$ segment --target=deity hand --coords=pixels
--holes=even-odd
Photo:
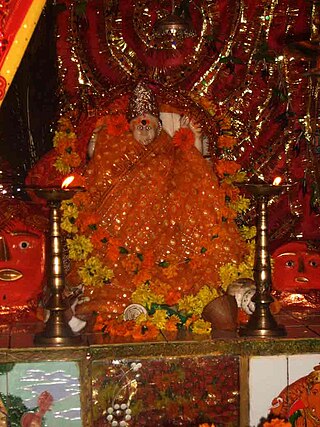
[[[183,128],[190,128],[195,135],[196,137],[200,135],[202,131],[200,125],[185,115],[181,115],[180,120],[180,127]]]
[[[103,126],[98,126],[100,127],[95,128],[93,132],[89,141],[88,146],[87,153],[90,160],[93,156],[97,139],[99,133],[103,128]]]

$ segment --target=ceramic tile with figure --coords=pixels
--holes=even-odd
[[[0,394],[1,398],[0,407],[3,426],[30,427],[44,426],[49,427],[63,426],[67,427],[71,426],[78,427],[82,426],[80,400],[80,384],[78,363],[74,362],[58,361],[60,362],[49,362],[9,363],[0,365]]]
[[[250,358],[249,377],[250,399],[250,427],[262,426],[265,420],[274,418],[290,422],[293,427],[315,427],[319,425],[320,421],[320,377],[319,373],[320,367],[320,354],[302,354],[300,355],[284,356],[254,357]]]

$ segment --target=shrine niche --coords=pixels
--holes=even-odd
[[[220,254],[228,253],[231,240],[230,262],[219,260],[209,281],[186,285],[194,298],[203,288],[202,309],[209,301],[211,289],[225,292],[234,281],[252,280],[254,231],[251,227],[257,214],[252,203],[235,184],[242,180],[259,179],[271,185],[275,176],[280,176],[288,191],[273,196],[269,208],[269,234],[272,251],[291,240],[317,240],[318,208],[317,126],[314,116],[317,110],[317,99],[314,95],[316,84],[316,54],[309,53],[317,36],[314,25],[317,15],[309,4],[299,3],[294,10],[286,1],[276,5],[224,1],[212,2],[199,1],[174,3],[146,1],[139,4],[122,1],[114,3],[99,1],[78,3],[59,1],[55,3],[56,19],[56,41],[60,107],[58,114],[62,115],[53,128],[52,146],[27,173],[26,185],[57,186],[69,174],[75,174],[77,184],[86,186],[92,197],[96,183],[88,178],[93,170],[95,140],[101,130],[116,137],[128,130],[123,119],[128,110],[128,102],[138,82],[144,82],[154,95],[159,105],[165,130],[169,128],[174,144],[185,153],[190,136],[179,134],[181,122],[187,123],[198,139],[197,146],[208,160],[196,169],[200,172],[209,164],[218,179],[222,203],[216,203],[222,222],[216,231],[212,230],[212,244],[203,240],[201,246],[192,237],[190,245],[198,246],[197,253],[184,255],[184,268],[191,269],[195,260],[203,269],[215,246]],[[94,293],[90,286],[100,278],[104,286],[117,281],[118,262],[131,265],[136,292],[150,290],[150,272],[155,265],[161,268],[161,282],[164,290],[178,275],[182,265],[163,256],[156,256],[151,268],[144,269],[146,255],[139,245],[133,249],[113,231],[105,230],[104,235],[98,218],[82,218],[89,205],[96,214],[100,209],[81,201],[77,204],[70,202],[63,207],[62,227],[67,234],[69,256],[83,279],[75,280],[75,269],[67,263],[67,281],[84,291],[84,300]],[[170,300],[161,298],[148,301],[147,311],[157,312],[161,305],[167,306],[166,317],[179,300],[177,295]],[[99,233],[101,238],[94,257],[76,253],[75,246],[89,237],[88,249]],[[122,304],[114,294],[111,299],[122,306],[119,315],[132,303],[140,305],[144,298],[129,301],[129,290]],[[178,31],[160,25],[170,19],[182,23]],[[236,224],[240,236],[234,239],[230,230]],[[185,200],[174,208],[183,212],[188,204]],[[105,320],[98,316],[99,328],[106,328]],[[230,236],[222,231],[224,222],[228,223]],[[124,278],[118,289],[127,289]],[[85,314],[84,305],[79,304],[79,313]],[[33,203],[42,204],[30,192]],[[86,264],[89,259],[96,261],[94,265]],[[167,116],[174,122],[167,126]],[[208,283],[210,293],[203,292]],[[101,163],[96,172],[105,167]]]
[[[21,425],[35,422],[55,425],[51,409],[59,407],[54,416],[74,417],[74,425],[167,425],[221,426],[286,425],[295,408],[305,415],[318,413],[307,390],[298,405],[271,414],[257,403],[258,385],[250,383],[250,358],[279,354],[286,360],[306,352],[319,354],[319,194],[319,5],[317,1],[206,1],[56,0],[40,6],[43,12],[20,68],[12,81],[0,70],[1,125],[0,151],[13,161],[12,185],[0,174],[0,327],[4,353],[0,355],[0,362],[15,361],[16,354],[23,354],[23,361],[37,368],[41,345],[64,347],[58,327],[71,322],[80,350],[46,349],[42,363],[61,357],[58,364],[79,363],[82,404],[73,415],[68,402],[64,409],[50,390],[37,390],[32,402],[15,395]],[[0,1],[0,64],[19,44],[8,29],[17,1]],[[64,200],[51,218],[45,201],[37,196],[39,187],[62,194],[61,183],[72,174],[76,197]],[[248,328],[255,314],[266,312],[288,338],[268,340],[278,328]],[[289,382],[275,383],[268,405],[275,396],[283,398],[296,377]],[[4,419],[15,410],[6,404],[13,391],[7,389],[1,394],[0,411]],[[35,337],[58,311],[60,319],[44,330],[53,334],[40,344]],[[210,306],[221,321],[220,310],[232,320],[222,325],[206,316]],[[48,285],[52,272],[61,280],[53,291]],[[56,237],[60,251],[44,251]],[[247,192],[244,183],[260,188],[261,194]],[[279,378],[289,373],[287,367],[279,363]],[[310,379],[313,366],[308,363],[303,376]],[[9,262],[7,255],[17,255],[17,262]],[[182,396],[181,389],[189,389],[187,399]],[[133,99],[144,108],[132,108]],[[249,339],[239,338],[247,330]]]
[[[286,21],[288,3],[284,2],[275,6],[243,3],[215,2],[187,2],[176,6],[178,14],[185,7],[190,17],[194,35],[181,40],[173,47],[169,38],[157,39],[152,28],[157,20],[171,12],[171,2],[142,2],[139,6],[130,1],[107,5],[99,1],[86,3],[82,8],[70,5],[58,15],[58,50],[61,60],[59,71],[62,91],[67,100],[72,102],[73,115],[84,111],[90,116],[97,114],[115,98],[127,92],[142,77],[151,81],[162,102],[172,105],[190,115],[200,122],[203,132],[207,137],[208,150],[211,156],[216,156],[217,125],[219,134],[233,133],[237,142],[224,155],[237,161],[250,174],[261,175],[269,183],[277,175],[283,176],[286,182],[297,184],[290,193],[273,203],[270,216],[271,246],[276,247],[293,236],[302,236],[306,239],[317,239],[318,210],[317,203],[317,124],[311,119],[317,111],[317,98],[311,97],[311,86],[317,82],[309,70],[314,68],[316,59],[306,41],[317,37],[309,25],[317,15],[311,13],[311,6],[301,2]],[[194,100],[204,113],[195,112]],[[249,18],[241,19],[242,13]]]

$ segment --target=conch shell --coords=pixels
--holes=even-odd
[[[256,288],[255,284],[253,280],[248,278],[239,279],[230,284],[227,290],[227,294],[234,296],[237,302],[238,308],[241,308],[245,313],[250,315],[254,312],[255,308],[255,304],[252,300],[252,298],[256,292]]]

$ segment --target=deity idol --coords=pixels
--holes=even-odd
[[[320,262],[320,251],[316,248],[304,241],[295,241],[284,244],[273,253],[274,262],[273,285],[273,289],[280,291],[303,292],[309,291],[313,289],[320,289],[320,280],[319,276]]]
[[[144,84],[139,82],[129,103],[127,121],[109,117],[99,122],[93,154],[84,174],[86,181],[87,192],[76,196],[74,200],[76,211],[74,225],[78,233],[68,241],[70,259],[74,260],[72,271],[67,278],[69,284],[75,285],[84,284],[85,302],[78,307],[78,313],[96,311],[114,316],[121,315],[129,304],[143,301],[146,307],[164,304],[171,307],[177,304],[182,297],[193,296],[204,286],[214,290],[220,288],[219,268],[227,263],[238,263],[242,261],[247,249],[234,221],[236,214],[226,203],[226,192],[221,186],[209,163],[194,146],[194,136],[191,130],[185,127],[180,129],[172,138],[163,130],[159,118],[159,110],[153,92]],[[66,212],[72,208],[66,205]]]
[[[273,254],[274,265],[273,272],[273,288],[275,297],[280,300],[282,307],[286,307],[295,309],[297,308],[318,309],[320,298],[320,282],[319,278],[320,258],[320,254],[319,247],[313,243],[308,241],[291,241],[280,246]]]
[[[28,203],[13,197],[7,197],[1,194],[0,199],[0,304],[1,321],[5,322],[16,322],[18,318],[25,320],[35,318],[37,311],[37,307],[41,297],[45,272],[45,237],[43,230],[47,222],[45,218]]]

